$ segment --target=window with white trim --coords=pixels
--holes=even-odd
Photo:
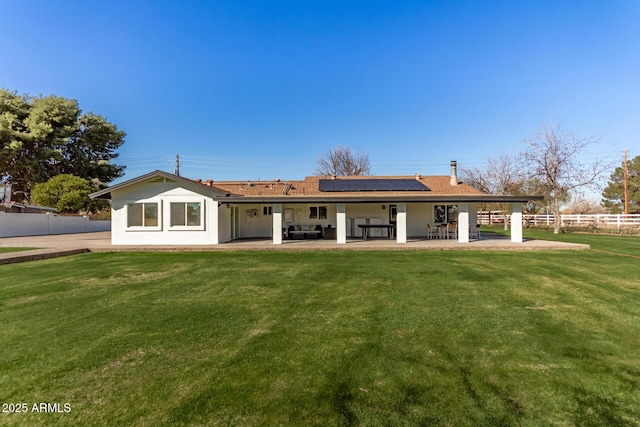
[[[202,204],[199,202],[170,202],[170,227],[200,227],[202,223]]]
[[[146,203],[132,203],[127,205],[127,227],[153,227],[157,228],[159,226],[158,203],[155,202],[151,203],[144,202]]]
[[[308,219],[313,220],[326,220],[328,215],[328,210],[327,206],[309,206],[308,215]]]

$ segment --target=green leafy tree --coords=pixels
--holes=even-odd
[[[108,207],[108,201],[96,199],[92,200],[88,195],[98,190],[98,186],[85,179],[68,174],[60,174],[50,179],[46,182],[37,184],[33,187],[32,195],[34,202],[41,206],[55,207],[59,213],[97,212]]]
[[[607,186],[602,193],[602,206],[613,213],[624,213],[624,165],[614,169]],[[637,156],[628,162],[627,161],[629,198],[629,214],[640,214],[640,156]]]
[[[70,173],[91,180],[96,180],[103,185],[123,175],[124,167],[110,163],[119,155],[114,151],[123,144],[125,133],[102,117],[92,113],[82,114],[77,101],[53,95],[32,97],[0,88],[0,167],[2,181],[12,186],[15,195],[20,199],[28,201],[34,186],[60,174]]]
[[[77,122],[77,127],[61,149],[61,154],[64,161],[59,164],[58,172],[71,174],[89,179],[98,180],[101,184],[105,184],[123,175],[124,167],[111,164],[111,160],[118,155],[113,153],[123,144],[125,133],[118,129],[116,125],[110,123],[102,116],[91,113],[87,113],[80,116]]]

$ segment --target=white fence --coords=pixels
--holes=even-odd
[[[562,214],[560,217],[562,227],[579,227],[602,228],[640,228],[640,214]],[[523,224],[535,226],[553,226],[554,222],[554,215],[523,215]],[[481,224],[495,224],[504,222],[505,216],[501,214],[491,214],[483,213],[478,216]],[[506,215],[507,221],[510,221],[510,215]]]
[[[10,213],[0,212],[0,237],[34,236],[39,235],[80,233],[106,231],[110,231],[111,227],[111,221],[90,221],[88,217],[61,216],[50,214]]]

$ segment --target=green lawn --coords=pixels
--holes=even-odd
[[[526,229],[522,231],[524,238],[534,239],[551,240],[566,242],[590,244],[592,250],[626,254],[631,255],[640,256],[640,237],[634,236],[607,235],[605,234],[599,235],[571,232],[554,235],[551,231],[530,229]],[[482,226],[482,233],[493,233],[497,234],[510,235],[510,232],[497,227],[488,228]]]
[[[467,251],[344,251],[169,253],[97,253],[0,267],[0,332],[0,401],[8,403],[69,403],[70,413],[0,413],[1,425],[265,425],[442,425],[447,426],[640,425],[640,261],[624,254],[634,250],[635,240],[623,241],[613,250],[531,252]]]
[[[0,247],[0,254],[4,253],[8,253],[15,252],[32,250],[38,248],[24,247]]]

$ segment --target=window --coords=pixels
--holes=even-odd
[[[450,223],[459,221],[458,220],[458,206],[456,205],[448,205],[447,208],[447,221]]]
[[[434,223],[440,223],[440,224],[456,222],[457,220],[458,210],[457,205],[435,205],[434,208]]]
[[[309,209],[309,219],[322,220],[326,220],[327,218],[327,213],[328,211],[327,206],[310,206]]]
[[[192,202],[190,203],[170,203],[170,227],[180,226],[197,227],[201,226],[201,202]]]
[[[158,203],[134,203],[132,204],[128,204],[127,214],[128,220],[128,227],[158,227],[159,223],[158,218]]]
[[[272,214],[272,206],[263,206],[263,216],[273,215]]]

